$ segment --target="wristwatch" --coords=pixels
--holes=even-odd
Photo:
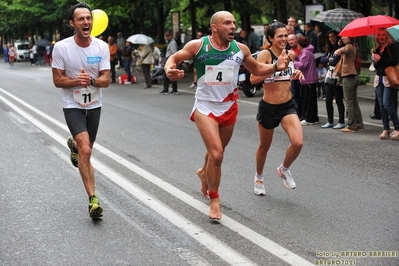
[[[90,86],[93,86],[95,84],[95,80],[96,79],[92,78],[90,80]]]

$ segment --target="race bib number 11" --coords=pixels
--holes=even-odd
[[[205,84],[209,86],[222,86],[231,85],[233,81],[234,71],[234,67],[232,66],[216,66],[206,65],[205,68]]]

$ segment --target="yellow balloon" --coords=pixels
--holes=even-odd
[[[91,36],[98,36],[104,32],[108,25],[108,17],[106,13],[103,10],[97,9],[93,10],[92,9],[93,22],[91,34]]]

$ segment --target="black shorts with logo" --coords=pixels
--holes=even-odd
[[[278,127],[280,123],[284,116],[291,114],[297,114],[297,107],[296,102],[292,99],[286,103],[280,104],[270,104],[261,99],[258,106],[258,111],[256,119],[265,129],[272,129]]]

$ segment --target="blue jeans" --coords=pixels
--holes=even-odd
[[[390,88],[383,85],[383,83],[379,83],[376,89],[377,96],[380,107],[381,117],[383,125],[384,130],[389,130],[390,128],[389,122],[389,118],[391,119],[395,130],[399,130],[399,121],[397,111],[396,112],[395,107],[397,100],[397,95],[398,91],[395,89]]]
[[[131,77],[132,79],[131,72],[131,60],[123,60],[123,64],[124,64],[125,71],[128,77],[128,81],[131,82]]]

